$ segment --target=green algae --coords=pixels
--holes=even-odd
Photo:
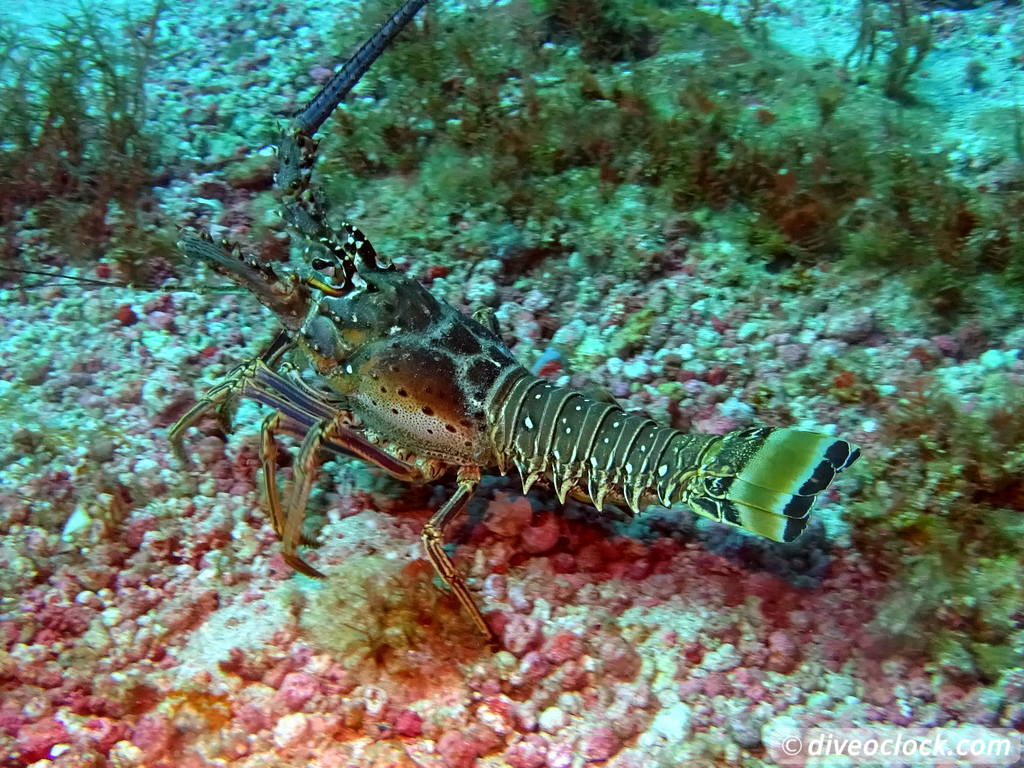
[[[1006,659],[1022,661],[1018,624],[1019,607],[1024,601],[1024,585],[1020,580],[1019,546],[1024,529],[1021,513],[1024,509],[1024,455],[1018,450],[1024,439],[1024,395],[993,380],[981,401],[972,411],[964,408],[959,398],[930,386],[903,398],[884,421],[888,454],[876,456],[875,476],[847,511],[857,548],[899,585],[880,610],[874,629],[905,648],[927,653],[942,666],[992,680]]]
[[[608,349],[611,353],[621,357],[626,357],[637,348],[644,345],[649,335],[652,325],[659,317],[661,313],[649,307],[646,307],[629,316],[625,323],[611,338],[608,343]]]
[[[163,0],[156,0],[141,16],[118,19],[125,33],[121,38],[112,33],[99,6],[85,6],[38,38],[23,30],[0,28],[0,120],[5,128],[0,147],[0,175],[19,181],[0,190],[0,226],[10,226],[32,207],[36,224],[63,238],[66,252],[95,260],[113,242],[139,225],[138,208],[154,182],[156,140],[147,127],[146,76],[158,52],[156,25],[163,9]],[[4,238],[4,250],[10,247],[11,238]],[[0,253],[2,261],[13,254]],[[110,216],[118,223],[109,227]]]
[[[847,268],[904,282],[931,309],[933,327],[940,331],[987,304],[986,292],[971,278],[987,274],[1003,277],[1006,291],[1024,291],[1024,246],[1019,215],[1024,193],[973,188],[955,177],[948,155],[922,117],[880,95],[846,83],[834,69],[812,68],[717,16],[690,7],[668,8],[636,2],[592,3],[599,18],[629,15],[659,30],[650,49],[595,55],[583,44],[587,33],[551,19],[578,12],[576,0],[484,9],[440,23],[437,16],[401,40],[365,85],[380,100],[358,99],[339,118],[324,146],[323,172],[333,200],[373,199],[390,178],[401,177],[405,199],[370,211],[363,228],[401,241],[403,232],[424,232],[446,252],[471,259],[492,257],[498,230],[510,224],[529,231],[536,264],[560,271],[562,256],[578,252],[592,268],[628,277],[649,271],[662,223],[680,213],[728,215],[743,223],[739,236],[770,271],[839,261]],[[883,29],[850,57],[866,69],[889,66],[890,96],[907,87],[917,60],[915,16],[906,31]],[[463,246],[449,222],[474,212],[474,243]],[[1006,324],[1005,316],[993,317],[993,330]]]

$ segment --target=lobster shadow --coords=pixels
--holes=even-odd
[[[723,525],[701,519],[688,510],[653,507],[634,517],[610,505],[599,511],[587,504],[568,499],[562,506],[549,488],[539,487],[527,494],[537,514],[549,512],[555,515],[561,531],[558,543],[551,551],[542,554],[520,553],[514,560],[552,556],[563,552],[573,556],[576,572],[597,576],[607,570],[607,563],[585,556],[588,548],[603,541],[604,551],[624,550],[635,556],[691,547],[695,543],[706,556],[721,558],[740,573],[769,575],[792,587],[812,591],[822,586],[835,560],[834,543],[827,538],[825,525],[819,520],[812,520],[798,541],[791,543],[776,542]],[[514,478],[486,478],[468,511],[467,525],[478,531],[495,491],[515,493],[518,487]],[[466,541],[461,532],[454,532],[453,541]]]

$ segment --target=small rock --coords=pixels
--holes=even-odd
[[[616,680],[627,682],[633,680],[639,671],[641,663],[638,653],[632,648],[620,637],[615,636],[603,642],[596,656],[602,661],[603,671]]]
[[[504,754],[505,763],[511,768],[544,768],[546,761],[547,744],[532,734],[523,741],[509,748]]]
[[[312,67],[309,71],[309,75],[317,84],[322,84],[329,80],[333,73],[332,70],[318,64]]]
[[[610,726],[600,726],[589,733],[584,739],[581,746],[581,753],[587,761],[598,761],[607,760],[617,753],[621,747],[621,741]]]
[[[850,343],[855,343],[865,340],[875,329],[874,311],[866,306],[853,309],[830,316],[826,323],[825,335],[843,340]]]
[[[138,321],[138,317],[130,305],[122,305],[115,314],[115,317],[122,326],[129,326],[133,325]]]
[[[140,718],[133,731],[131,740],[134,745],[141,749],[147,762],[155,762],[167,754],[170,748],[175,732],[175,728],[169,719],[161,714],[148,714]]]
[[[538,651],[528,651],[522,658],[517,670],[516,676],[520,682],[516,684],[526,684],[535,682],[541,680],[549,673],[551,668],[549,663],[544,659]]]
[[[298,745],[309,737],[311,732],[311,725],[309,716],[301,713],[290,713],[279,719],[274,729],[274,742],[280,749],[287,749]]]
[[[706,653],[701,662],[701,666],[711,671],[728,671],[738,666],[741,660],[741,656],[734,645],[730,643],[725,643],[717,648]]]
[[[728,372],[723,366],[715,366],[708,370],[705,376],[705,380],[712,385],[716,385],[724,383],[728,377]]]
[[[761,741],[768,750],[770,755],[784,747],[786,740],[792,737],[801,735],[801,727],[799,722],[791,716],[785,715],[778,715],[767,721],[761,728]]]
[[[688,738],[690,731],[692,715],[691,709],[686,703],[678,702],[671,706],[661,710],[651,723],[649,731],[660,736],[670,743],[680,743]]]
[[[277,695],[278,700],[293,712],[300,710],[310,699],[320,693],[321,687],[319,681],[311,675],[299,672],[295,672],[285,675]]]
[[[747,713],[740,713],[729,720],[728,730],[734,742],[739,746],[745,749],[757,749],[761,744],[761,725]]]
[[[262,708],[251,704],[241,704],[235,713],[235,722],[245,733],[255,734],[268,726],[266,714]]]
[[[569,768],[575,764],[577,755],[575,750],[572,744],[564,742],[552,744],[547,753],[546,760],[546,768]]]
[[[540,622],[534,618],[516,614],[511,616],[503,631],[503,644],[505,649],[518,657],[522,657],[525,653],[538,647],[542,639]]]
[[[495,499],[489,503],[484,523],[486,528],[499,536],[510,537],[516,537],[525,528],[530,525],[533,515],[533,509],[528,499],[524,496],[513,497],[508,494],[499,492],[495,494]]]
[[[436,750],[444,762],[446,768],[471,768],[475,763],[477,756],[477,751],[475,745],[465,739],[462,733],[458,731],[447,731],[437,740]]]
[[[68,739],[68,734],[63,724],[53,718],[48,717],[38,721],[21,726],[18,730],[17,741],[19,749],[26,765],[48,757],[51,749],[56,745]]]
[[[582,640],[576,634],[562,630],[551,637],[542,649],[542,654],[545,659],[555,665],[560,665],[572,659],[578,659],[583,653],[584,648]]]
[[[543,514],[538,524],[527,527],[521,532],[521,541],[524,550],[531,554],[540,554],[553,548],[559,540],[559,525],[553,514],[548,512]]]
[[[52,366],[52,358],[47,358],[37,362],[28,363],[22,371],[21,376],[21,381],[25,384],[32,386],[38,386],[46,381],[50,373]]]
[[[491,573],[485,577],[482,587],[482,593],[488,602],[503,602],[507,596],[507,579],[503,574]]]
[[[395,731],[400,735],[404,737],[417,737],[421,735],[422,731],[423,719],[419,714],[412,710],[404,709],[399,714],[395,722]]]
[[[778,356],[788,367],[794,367],[803,363],[807,356],[807,346],[797,343],[781,344],[777,349]]]
[[[568,720],[566,713],[561,709],[557,707],[548,707],[539,714],[538,721],[538,725],[541,730],[552,734],[564,728]]]
[[[781,630],[777,630],[769,635],[769,645],[770,653],[767,665],[768,669],[781,673],[788,673],[796,666],[798,650],[796,644],[790,636]]]
[[[112,439],[104,437],[98,437],[89,444],[88,451],[89,458],[98,463],[106,463],[112,460],[116,448],[116,444]]]
[[[156,311],[147,315],[146,321],[148,326],[155,330],[160,330],[173,333],[175,330],[174,316],[169,313],[160,311]]]
[[[142,765],[145,759],[142,750],[127,740],[122,740],[114,744],[109,753],[109,759],[110,765],[120,768],[131,768]]]

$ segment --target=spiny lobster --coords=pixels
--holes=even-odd
[[[798,429],[757,427],[720,435],[683,433],[622,409],[614,402],[556,386],[527,372],[501,340],[493,314],[481,310],[470,319],[400,272],[376,251],[361,231],[347,222],[333,229],[311,179],[317,148],[315,132],[426,0],[407,0],[293,119],[279,139],[277,184],[282,188],[285,220],[309,241],[304,262],[283,274],[225,241],[215,242],[206,234],[184,234],[179,247],[250,291],[277,316],[284,328],[262,354],[241,364],[174,424],[168,434],[177,456],[185,463],[184,434],[211,408],[224,418],[242,396],[273,408],[261,427],[260,456],[265,496],[286,563],[308,576],[323,576],[297,555],[307,500],[322,451],[363,459],[402,481],[430,482],[455,469],[458,488],[422,529],[422,545],[438,576],[454,593],[483,635],[494,639],[465,582],[442,547],[446,528],[466,507],[486,467],[518,468],[525,493],[538,479],[552,485],[561,503],[569,496],[601,508],[607,502],[626,505],[634,515],[648,505],[685,505],[698,514],[778,541],[791,542],[804,530],[814,498],[860,455],[848,441]],[[277,433],[300,439],[290,496],[282,502],[277,485]]]

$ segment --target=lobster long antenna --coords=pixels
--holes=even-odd
[[[292,129],[311,137],[358,82],[373,63],[425,4],[428,0],[406,0],[400,8],[370,37],[360,47],[330,79],[326,84],[293,118]]]
[[[246,294],[252,291],[232,286],[168,286],[91,278],[55,272],[0,266],[0,273],[24,274],[49,278],[51,281],[32,284],[17,284],[18,289],[33,290],[49,287],[74,284],[146,291],[163,291],[184,292],[200,294]]]
[[[58,272],[52,272],[19,268],[4,266],[0,266],[0,272],[47,277],[53,280],[67,280],[80,284],[119,287],[130,287],[126,283],[69,275]],[[59,283],[45,283],[33,285],[22,285],[18,287],[30,289],[52,286]]]

